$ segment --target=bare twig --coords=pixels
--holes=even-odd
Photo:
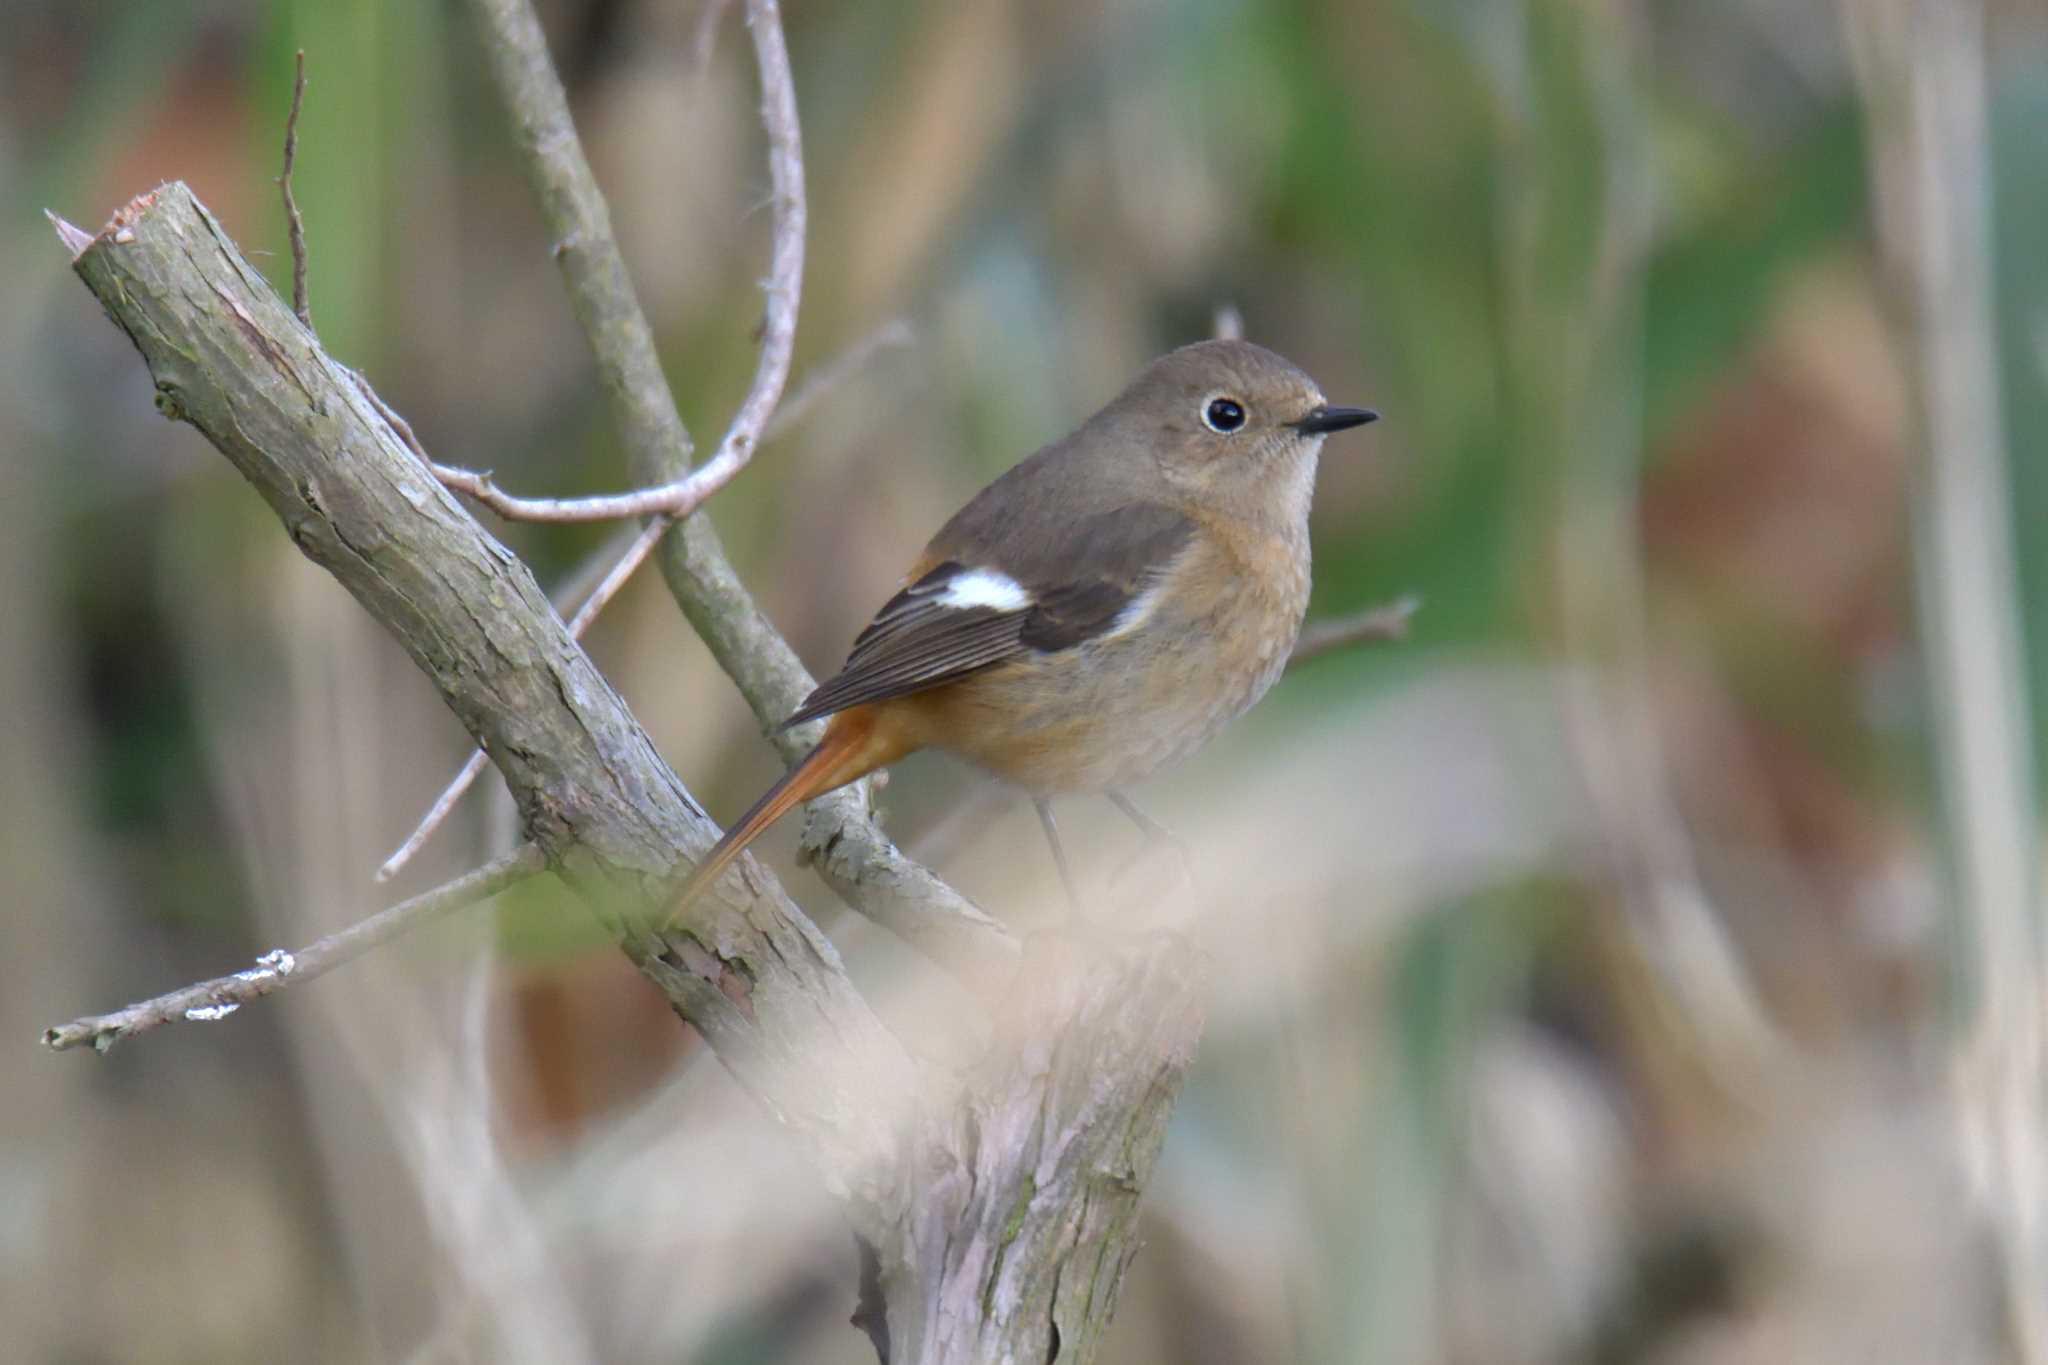
[[[1240,310],[1233,304],[1226,303],[1218,305],[1213,316],[1212,333],[1216,340],[1242,340],[1244,333],[1244,321]]]
[[[1994,192],[1988,105],[1985,6],[1978,0],[1889,0],[1840,6],[1870,129],[1876,223],[1919,389],[1923,474],[1913,542],[1932,716],[1955,888],[1956,938],[1966,952],[1967,1006],[1952,1055],[1954,1098],[1968,1170],[1998,1242],[2014,1361],[2048,1363],[2048,1032],[2039,1007],[2048,974],[2048,936],[2041,901],[2039,820],[2024,655],[2025,606],[2015,568],[2008,462],[2014,457],[2003,426],[1991,220]]]
[[[770,273],[765,289],[766,312],[761,355],[752,387],[715,455],[692,478],[704,478],[712,486],[703,496],[730,480],[750,458],[782,394],[793,353],[804,263],[807,223],[804,164],[794,82],[776,0],[748,0],[747,20],[753,39],[762,87],[761,118],[769,140],[768,159],[774,207]]]
[[[571,637],[580,640],[593,621],[643,563],[672,523],[665,518],[650,521],[612,561],[609,570],[584,600],[568,624]],[[378,869],[374,880],[382,884],[397,875],[448,817],[459,800],[480,775],[487,761],[483,749],[474,750],[410,835]]]
[[[669,518],[654,519],[628,541],[620,539],[602,549],[555,599],[558,611],[581,598],[580,606],[569,624],[572,636],[581,639],[591,623],[643,563],[673,523]],[[778,409],[761,439],[770,441],[794,426],[814,405],[884,349],[909,345],[914,337],[906,321],[895,319],[865,335],[806,380]],[[481,750],[475,750],[400,846],[380,866],[374,879],[381,884],[395,877],[445,821],[484,768],[487,759]],[[360,386],[410,448],[426,458],[409,426],[364,381]],[[610,565],[593,589],[582,586],[600,564]]]
[[[408,421],[385,401],[360,371],[351,368],[349,372],[355,386],[370,403],[382,419],[416,457],[431,467],[433,462]]]
[[[254,966],[230,975],[190,985],[107,1014],[83,1018],[45,1030],[43,1043],[56,1051],[88,1044],[103,1053],[116,1043],[178,1020],[209,1021],[226,1017],[242,1005],[292,985],[314,979],[431,920],[489,898],[544,869],[546,859],[533,844],[522,844],[519,848],[437,888],[401,902],[294,952],[280,949],[263,955]]]
[[[669,523],[664,521],[615,538],[550,598],[559,612],[571,601],[584,600],[571,625],[573,637],[580,639],[589,624],[645,558]],[[373,881],[381,884],[395,877],[442,825],[485,767],[486,755],[479,748],[472,752],[403,843],[378,868]],[[354,385],[390,429],[415,456],[431,468],[433,462],[407,420],[389,405],[359,371],[348,370]],[[603,578],[590,587],[595,565],[608,565]]]
[[[441,484],[478,502],[509,521],[564,523],[581,523],[658,516],[677,518],[692,513],[718,488],[693,476],[675,483],[629,493],[565,499],[525,498],[509,494],[498,487],[490,473],[435,463],[429,467]]]
[[[693,31],[689,72],[693,81],[701,78],[708,68],[715,50],[718,27],[730,5],[730,0],[703,0]]]
[[[1499,183],[1502,331],[1518,406],[1514,420],[1550,474],[1545,521],[1557,648],[1582,666],[1565,672],[1557,696],[1563,735],[1597,821],[1602,872],[1617,892],[1618,924],[1633,954],[1658,980],[1656,1039],[1702,1071],[1718,1098],[1743,1105],[1789,1051],[1701,878],[1691,836],[1679,811],[1670,759],[1658,722],[1637,489],[1641,440],[1640,377],[1630,367],[1640,351],[1641,288],[1654,236],[1654,205],[1642,90],[1627,22],[1586,38],[1574,89],[1593,123],[1598,186],[1586,235],[1566,258],[1539,249],[1553,214],[1583,214],[1582,188],[1526,154],[1528,129],[1502,126],[1507,168]]]
[[[805,411],[883,349],[911,343],[909,323],[896,318],[866,335],[813,376],[773,416],[761,440],[767,440],[802,421]],[[603,550],[593,563],[611,563],[603,578],[569,621],[569,633],[578,640],[640,568],[674,522],[674,516],[658,516],[619,551]],[[377,869],[377,881],[388,882],[410,863],[483,772],[483,751],[476,749],[437,797],[416,826]],[[437,466],[410,425],[358,371],[355,383],[403,443],[446,483],[463,491],[486,484],[490,477]],[[554,602],[558,611],[581,594],[573,586]]]
[[[769,879],[742,889],[735,878],[696,904],[684,930],[660,936],[641,927],[674,882],[682,856],[706,849],[716,834],[520,565],[429,479],[345,370],[329,359],[180,184],[137,200],[128,228],[97,238],[76,268],[148,361],[161,408],[204,431],[274,508],[298,545],[390,630],[496,760],[547,863],[619,936],[620,946],[703,1036],[735,1078],[801,1141],[872,1253],[879,1317],[898,1360],[1095,1359],[1137,1240],[1137,1211],[1202,1022],[1202,956],[1175,936],[1134,936],[1109,954],[1047,937],[1001,1010],[1010,1023],[970,1077],[920,1064],[860,996],[831,945]],[[737,586],[701,521],[665,539],[664,569],[690,585],[676,595],[719,655],[744,661],[749,702],[779,706],[803,671]],[[879,835],[855,811],[821,853],[858,907],[863,891],[977,934],[984,962],[1016,948],[999,927],[982,932],[949,888],[906,886],[903,875],[930,876],[889,849],[846,864],[845,847]],[[684,439],[635,449],[661,459],[688,448]],[[775,6],[755,0],[756,41]],[[517,65],[487,34],[495,63]],[[579,311],[599,312],[603,301],[578,295]]]
[[[1389,604],[1351,616],[1309,625],[1301,634],[1287,665],[1290,670],[1314,658],[1357,644],[1403,640],[1412,619],[1422,602],[1418,594],[1408,594]],[[991,782],[979,784],[918,838],[913,853],[928,864],[941,864],[949,860],[963,844],[1005,808],[1015,798],[1015,789]]]
[[[92,244],[94,236],[47,209],[45,213],[61,241],[74,260]]]
[[[794,428],[820,401],[867,365],[876,355],[885,350],[912,346],[915,336],[910,324],[901,317],[882,324],[858,339],[830,361],[814,370],[781,404],[763,435],[763,441],[774,440]]]
[[[288,236],[293,272],[293,310],[300,322],[310,328],[312,324],[307,285],[307,257],[303,219],[295,198],[292,179],[296,156],[298,128],[306,84],[304,50],[299,50],[295,57],[295,73],[292,98],[285,131],[282,167],[279,183],[288,225]]]
[[[1389,604],[1340,619],[1313,623],[1301,631],[1288,662],[1291,669],[1330,652],[1359,643],[1397,641],[1405,638],[1412,618],[1422,603],[1418,594],[1408,594]]]
[[[762,118],[769,142],[769,165],[774,208],[770,273],[764,287],[766,302],[761,355],[752,385],[713,457],[684,477],[667,484],[623,494],[570,499],[528,499],[503,493],[487,474],[438,464],[431,466],[444,485],[477,500],[510,521],[583,522],[657,516],[679,519],[693,512],[740,473],[754,453],[784,388],[793,352],[805,248],[806,210],[801,140],[793,81],[775,0],[749,0],[748,13],[762,84]]]
[[[893,1115],[854,1098],[917,1094],[917,1066],[856,990],[832,946],[770,880],[727,884],[692,906],[692,924],[666,939],[648,931],[687,857],[711,846],[718,832],[659,758],[652,742],[565,627],[526,569],[430,479],[341,368],[239,254],[218,222],[178,183],[137,199],[74,267],[148,362],[160,409],[196,425],[270,504],[300,550],[329,572],[392,634],[497,763],[548,866],[618,938],[622,950],[700,1032],[738,1080],[793,1129],[848,1198],[857,1224],[883,1236],[902,1215],[901,1146]]]
[[[378,885],[390,881],[402,871],[446,821],[462,797],[476,781],[488,761],[482,749],[473,749],[463,765],[435,799],[408,836],[378,868],[373,879]]]
[[[472,0],[557,261],[611,404],[635,479],[652,486],[677,480],[686,472],[692,447],[660,368],[651,330],[631,288],[602,197],[570,118],[564,92],[549,60],[542,32],[527,0]],[[803,842],[818,854],[811,865],[849,904],[951,967],[1015,960],[1017,941],[985,912],[896,849],[875,823],[865,781],[813,802]],[[670,591],[785,761],[795,762],[815,740],[817,726],[778,729],[816,682],[740,581],[707,518],[689,518],[660,543],[659,563]]]

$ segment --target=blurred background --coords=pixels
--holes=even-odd
[[[1315,508],[1316,618],[1420,596],[1410,636],[1306,664],[1188,770],[1139,797],[1197,844],[1197,893],[1150,898],[1215,953],[1211,1023],[1168,1139],[1108,1360],[1146,1362],[2048,1361],[2036,772],[2047,752],[2048,586],[2048,406],[2048,10],[2036,1],[1194,0],[788,4],[812,213],[795,382],[854,358],[710,511],[743,575],[814,671],[832,668],[917,543],[987,478],[1093,409],[1154,353],[1210,333],[1218,307],[1383,423],[1329,443]],[[576,905],[544,881],[221,1023],[174,1026],[98,1059],[45,1053],[40,1029],[300,945],[505,846],[512,816],[489,776],[393,889],[370,880],[468,751],[427,685],[192,429],[160,420],[139,358],[68,271],[40,210],[90,226],[161,179],[186,179],[273,280],[290,279],[275,181],[295,48],[310,68],[298,166],[316,326],[445,459],[537,495],[619,488],[625,468],[462,6],[385,0],[9,0],[0,56],[0,856],[0,1320],[20,1361],[858,1361],[852,1247],[829,1197]],[[737,5],[717,0],[548,0],[542,14],[687,422],[708,450],[751,375],[769,222],[753,65]],[[696,795],[729,818],[776,770],[748,714],[650,572],[598,622],[590,646]],[[997,914],[1030,926],[1059,904],[1033,819],[942,758],[904,764],[884,794],[890,829]],[[791,829],[763,845],[909,1038],[974,1009],[796,868]],[[570,578],[608,529],[497,527],[548,585]],[[1086,877],[1113,879],[1135,843],[1106,805],[1064,811]]]

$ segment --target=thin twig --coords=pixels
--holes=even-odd
[[[306,83],[304,50],[299,50],[295,57],[295,74],[292,98],[285,131],[282,171],[279,182],[288,225],[288,235],[293,271],[293,310],[300,322],[312,328],[307,281],[307,257],[303,219],[294,196],[293,173],[297,149],[297,135]]]
[[[415,456],[431,468],[434,463],[407,420],[385,401],[360,371],[350,368],[348,372],[357,389],[376,410],[392,431]]]
[[[45,215],[74,261],[91,245],[94,239],[92,235],[45,208]]]
[[[79,270],[179,407],[265,497],[300,546],[383,624],[499,761],[548,863],[591,910],[621,930],[621,948],[813,1162],[822,1187],[839,1193],[855,1235],[873,1247],[899,1359],[949,1349],[936,1324],[960,1323],[955,1359],[1092,1359],[1114,1309],[1122,1270],[1136,1251],[1137,1212],[1205,1015],[1205,955],[1178,935],[1138,936],[1112,953],[1045,935],[1001,1007],[1006,1020],[972,1067],[930,1064],[909,1051],[861,995],[831,945],[770,880],[744,899],[731,887],[702,903],[689,934],[662,938],[641,927],[684,852],[706,849],[716,834],[515,559],[429,485],[395,437],[361,420],[361,399],[187,189],[168,185],[132,235],[133,250],[94,244]],[[981,1312],[991,1265],[1007,1258],[1003,1311]]]
[[[567,624],[572,638],[581,639],[591,624],[645,560],[673,523],[664,518],[650,521],[612,562],[608,570]],[[373,880],[382,884],[397,875],[448,817],[459,800],[481,773],[487,759],[483,749],[474,750],[410,835],[379,868]]]
[[[243,1004],[322,975],[435,918],[486,899],[544,869],[546,859],[532,843],[521,847],[448,883],[390,907],[295,952],[279,949],[261,956],[253,967],[216,979],[200,982],[104,1015],[86,1017],[45,1030],[42,1041],[55,1051],[89,1044],[102,1054],[116,1043],[178,1020],[211,1021],[226,1017]]]
[[[1966,984],[1951,1056],[1953,1099],[1969,1178],[1992,1227],[2001,1265],[2010,1359],[2030,1365],[2048,1363],[2048,1035],[2040,1008],[2048,973],[2048,925],[2042,905],[2039,821],[2025,653],[2029,608],[2016,567],[2010,463],[2033,457],[2009,441],[2000,386],[1998,263],[1993,247],[1995,177],[1985,7],[1981,0],[1894,0],[1840,6],[1861,89],[1871,152],[1874,218],[1918,391],[1923,460],[1912,536],[1927,686],[1955,909],[1951,928]]]
[[[462,766],[430,806],[411,833],[378,868],[372,880],[379,885],[395,878],[445,822],[459,801],[480,775],[487,762],[485,751],[474,748]]]
[[[824,365],[814,370],[781,404],[764,432],[763,441],[772,441],[787,433],[803,420],[820,401],[868,364],[875,356],[884,350],[910,347],[916,339],[913,330],[905,319],[896,318],[882,324],[857,340]]]
[[[611,406],[636,477],[650,481],[677,476],[687,466],[693,445],[661,367],[651,328],[635,294],[604,201],[570,114],[566,94],[549,55],[546,37],[531,0],[469,0],[477,27],[571,304],[589,344],[600,384]],[[650,476],[642,470],[659,464],[676,472]]]
[[[689,72],[692,82],[700,80],[708,69],[715,50],[718,26],[730,4],[730,0],[704,0],[693,32]]]
[[[1420,595],[1408,594],[1392,603],[1348,617],[1312,624],[1301,632],[1288,662],[1291,669],[1319,656],[1359,643],[1397,641],[1406,638],[1412,618],[1421,605]]]
[[[1607,40],[1585,44],[1576,87],[1602,147],[1586,237],[1564,258],[1545,251],[1539,225],[1577,190],[1529,157],[1510,154],[1499,197],[1502,336],[1520,394],[1516,421],[1542,449],[1557,483],[1546,514],[1557,649],[1578,666],[1563,670],[1555,696],[1566,750],[1594,814],[1600,875],[1613,887],[1622,942],[1661,987],[1651,1024],[1658,1042],[1697,1068],[1716,1100],[1745,1107],[1793,1056],[1708,889],[1677,794],[1673,765],[1658,713],[1639,495],[1643,384],[1636,343],[1643,329],[1642,287],[1655,238],[1652,153],[1643,129],[1647,99],[1625,23]]]
[[[1337,620],[1317,623],[1303,631],[1289,660],[1290,669],[1319,656],[1360,643],[1397,641],[1406,637],[1413,616],[1420,606],[1420,596],[1410,594],[1388,605]],[[396,874],[443,821],[461,795],[481,772],[485,757],[480,750],[475,752],[407,841],[377,873],[380,883]],[[927,863],[945,861],[965,830],[984,822],[995,803],[971,799],[950,817],[925,835],[915,853]],[[655,545],[645,534],[615,566],[606,581],[623,580]],[[570,623],[571,633],[579,636],[595,613],[590,603],[603,604],[595,594]],[[797,408],[795,400],[783,410],[785,416]]]
[[[661,368],[651,329],[632,289],[603,198],[570,117],[565,93],[548,57],[545,37],[528,0],[470,0],[574,311],[585,334],[635,479],[650,486],[682,478],[689,469],[691,443]],[[977,906],[897,850],[875,822],[866,783],[858,783],[813,802],[803,837],[819,873],[850,904],[942,963],[956,969],[1014,960],[1018,941]],[[660,568],[672,595],[756,716],[781,758],[793,763],[815,739],[814,727],[776,728],[816,683],[740,580],[707,518],[683,521],[659,546]]]
[[[860,995],[828,941],[771,880],[744,896],[731,884],[699,904],[691,938],[681,946],[648,930],[686,856],[709,848],[719,833],[660,759],[652,742],[537,588],[528,569],[429,482],[415,459],[383,425],[363,421],[366,405],[349,379],[235,249],[224,227],[179,183],[135,201],[126,245],[103,236],[78,259],[77,271],[146,360],[153,380],[270,504],[296,545],[382,624],[493,756],[551,869],[597,919],[617,933],[622,951],[708,1043],[738,1082],[787,1125],[820,1166],[827,1186],[847,1191],[856,1229],[878,1242],[906,1219],[912,1158],[894,1108],[863,1100],[927,1094],[917,1064]]]
[[[792,75],[775,0],[748,0],[748,24],[753,35],[762,86],[762,121],[768,136],[771,194],[774,207],[770,274],[764,286],[766,305],[760,356],[753,383],[712,459],[674,482],[628,493],[569,499],[528,499],[502,492],[488,474],[434,463],[432,470],[445,486],[471,497],[508,520],[566,523],[662,516],[680,520],[733,480],[753,455],[786,383],[794,342],[804,260],[807,215],[800,130]]]
[[[580,598],[579,608],[568,624],[573,637],[578,639],[655,548],[673,520],[662,518],[653,520],[629,541],[619,537],[594,556],[554,598],[558,611]],[[868,333],[808,378],[777,410],[762,439],[771,440],[793,427],[811,408],[884,349],[910,345],[914,337],[908,323],[897,318]],[[444,822],[484,769],[486,755],[476,749],[426,812],[417,826],[376,871],[375,882],[388,882],[404,868]],[[358,374],[358,385],[410,449],[427,458],[410,428]],[[609,566],[593,589],[585,586],[600,564]]]

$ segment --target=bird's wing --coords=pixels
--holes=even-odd
[[[1079,520],[1024,547],[1003,536],[994,545],[971,547],[949,544],[944,532],[926,556],[952,551],[893,597],[859,636],[843,668],[817,688],[785,723],[785,728],[857,705],[923,691],[1011,658],[1070,649],[1113,628],[1119,616],[1187,546],[1195,527],[1184,515],[1156,504],[1136,503]]]

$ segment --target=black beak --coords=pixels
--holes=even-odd
[[[1289,424],[1303,435],[1321,435],[1370,423],[1378,419],[1378,412],[1368,409],[1320,405],[1301,418]]]

